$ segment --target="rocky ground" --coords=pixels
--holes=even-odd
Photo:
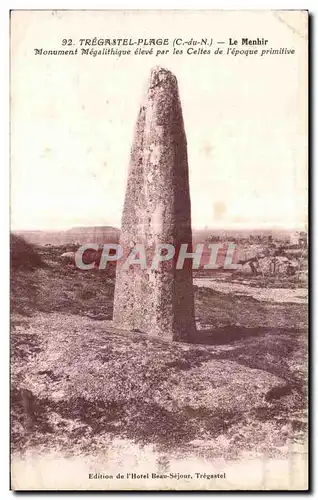
[[[111,322],[114,278],[99,270],[81,271],[60,262],[57,253],[51,248],[43,251],[42,264],[31,269],[17,268],[12,271],[12,327],[11,336],[12,358],[12,456],[21,456],[32,449],[69,455],[93,456],[100,453],[107,443],[126,440],[142,448],[150,445],[168,455],[178,449],[178,453],[190,453],[208,459],[218,458],[235,459],[247,453],[279,457],[287,457],[291,445],[303,445],[306,434],[306,365],[307,343],[306,304],[263,300],[245,294],[233,295],[197,285],[195,300],[198,331],[197,345],[173,343],[143,334],[118,332]]]

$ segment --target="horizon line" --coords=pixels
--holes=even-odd
[[[256,225],[250,226],[203,226],[192,226],[192,231],[216,231],[220,232],[231,231],[299,231],[308,232],[308,229],[305,224],[292,226],[274,225],[268,225],[260,226]],[[80,225],[70,226],[62,228],[45,228],[41,227],[25,228],[10,227],[8,231],[12,232],[64,232],[69,231],[75,229],[92,229],[103,228],[107,227],[121,231],[121,228],[116,225],[102,224],[100,225]]]

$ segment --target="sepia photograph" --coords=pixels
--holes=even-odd
[[[10,339],[11,490],[17,491],[308,491],[308,12],[304,10],[52,10],[12,10],[10,14]]]

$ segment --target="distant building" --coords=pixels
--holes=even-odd
[[[307,246],[308,244],[308,233],[305,231],[301,231],[300,234],[300,244],[303,246]]]
[[[296,231],[290,234],[290,244],[293,245],[299,245],[300,239],[300,235],[299,231]]]

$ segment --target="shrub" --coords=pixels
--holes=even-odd
[[[35,246],[29,243],[19,236],[12,234],[10,236],[10,265],[11,269],[18,269],[22,268],[30,270],[40,267],[44,267],[44,263],[42,259]]]

